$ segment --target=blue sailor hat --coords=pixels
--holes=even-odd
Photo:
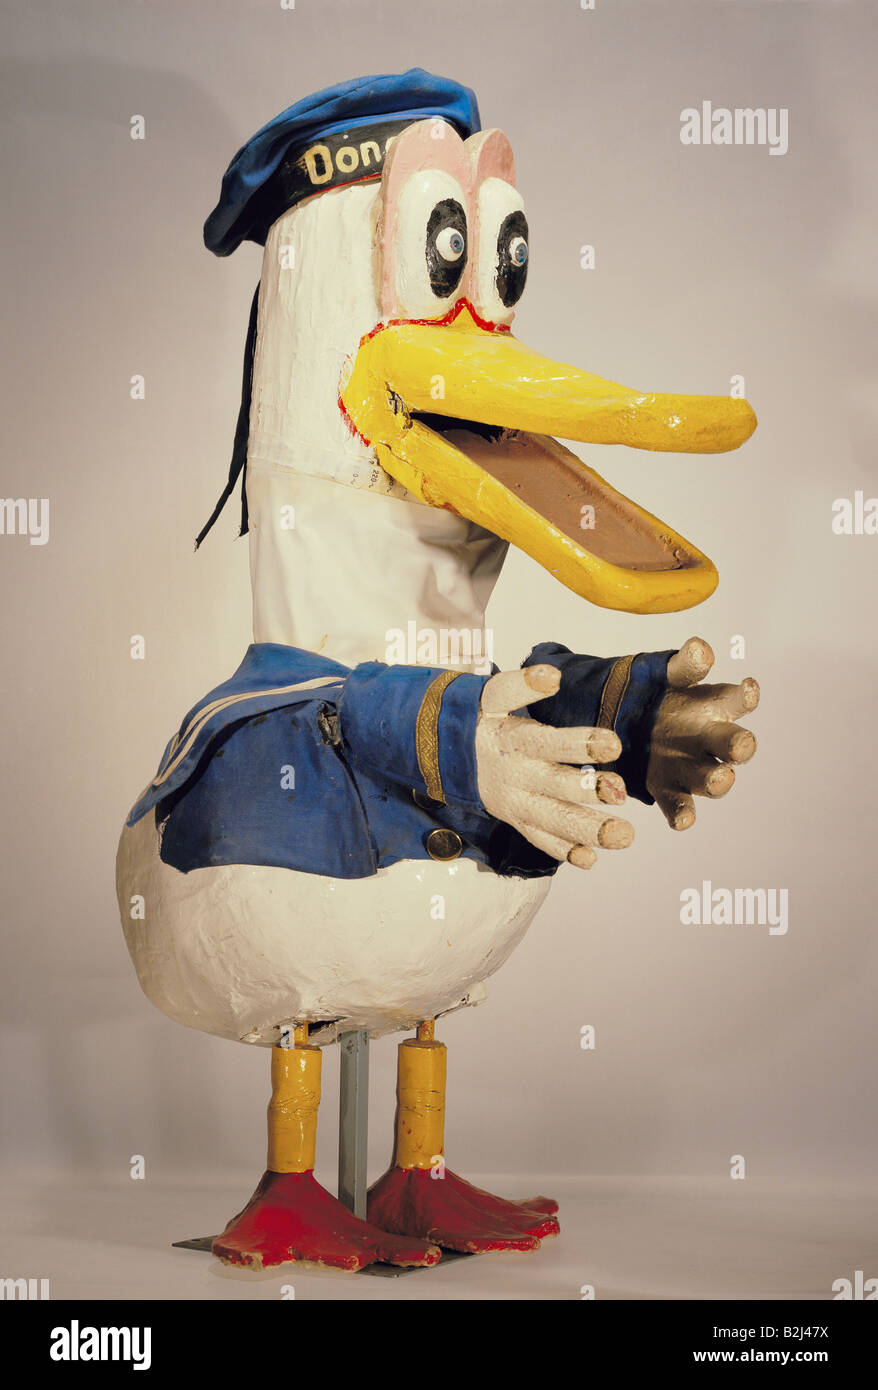
[[[245,238],[263,245],[271,225],[281,214],[301,199],[324,190],[380,177],[388,140],[414,121],[437,116],[453,125],[464,139],[481,128],[475,93],[455,81],[414,68],[404,73],[361,77],[328,87],[295,103],[261,128],[235,155],[223,177],[219,201],[204,224],[204,245],[218,256],[230,255]]]

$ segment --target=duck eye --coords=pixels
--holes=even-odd
[[[455,290],[461,279],[465,265],[467,244],[466,216],[463,208],[457,200],[448,198],[436,204],[428,221],[425,252],[431,290],[439,298],[446,298]]]
[[[502,223],[498,238],[498,265],[496,281],[498,294],[505,308],[511,307],[520,299],[526,283],[528,259],[528,228],[526,219],[521,211],[515,211],[507,216]]]
[[[528,251],[527,244],[524,238],[518,236],[511,239],[509,251],[510,259],[515,266],[523,266],[527,260]]]
[[[449,226],[442,229],[436,239],[436,248],[443,259],[450,261],[456,261],[462,254],[465,247],[465,241],[462,233],[455,228]]]

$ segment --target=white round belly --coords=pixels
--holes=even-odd
[[[273,867],[238,865],[204,868],[184,874],[161,861],[153,814],[123,830],[117,860],[117,893],[126,940],[143,990],[155,1005],[178,1022],[222,1037],[269,1046],[277,1043],[282,1026],[297,1022],[323,1023],[310,1039],[322,1045],[346,1030],[367,1029],[374,1034],[399,1030],[484,997],[484,980],[499,968],[522,938],[551,885],[551,877],[529,879],[500,877],[475,861],[403,861],[366,879],[344,880]]]

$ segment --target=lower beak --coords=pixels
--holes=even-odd
[[[739,398],[643,394],[534,353],[508,333],[480,328],[464,304],[450,323],[390,323],[362,341],[340,401],[354,426],[375,450],[383,468],[425,503],[449,508],[523,549],[576,593],[601,606],[640,613],[678,611],[705,600],[719,579],[712,562],[679,534],[615,490],[552,436],[588,443],[619,444],[658,451],[713,453],[736,448],[752,434],[757,421],[750,405]]]

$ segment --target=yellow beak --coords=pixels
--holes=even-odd
[[[539,355],[505,332],[481,329],[465,303],[447,323],[390,323],[362,341],[340,400],[355,428],[375,449],[383,468],[427,504],[450,508],[523,549],[578,594],[599,605],[634,612],[674,612],[705,600],[719,578],[711,561],[677,533],[619,493],[552,437],[665,451],[709,453],[735,449],[752,434],[757,420],[747,401],[722,397],[644,394]]]

